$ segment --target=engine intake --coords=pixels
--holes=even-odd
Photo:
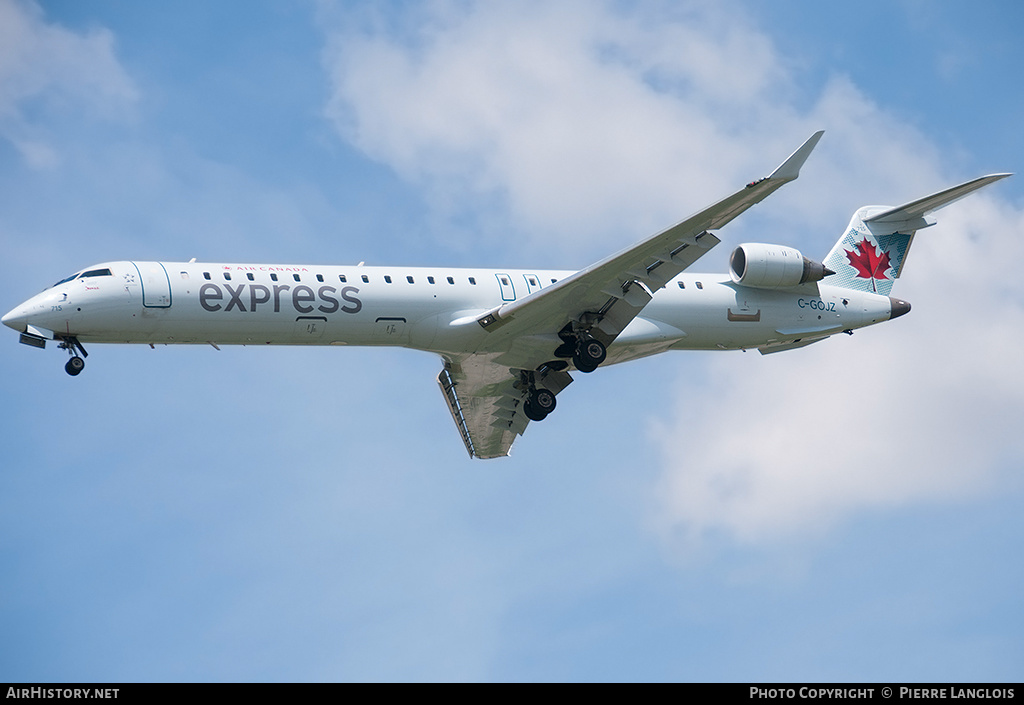
[[[758,243],[745,243],[738,246],[730,255],[730,274],[733,281],[738,284],[749,287],[767,289],[784,289],[794,287],[804,283],[819,281],[834,272],[820,263],[812,261],[805,257],[796,249],[784,246]]]

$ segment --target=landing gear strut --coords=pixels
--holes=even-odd
[[[84,358],[88,356],[87,352],[81,344],[75,337],[71,336],[63,339],[58,345],[59,348],[67,350],[71,356],[65,366],[65,371],[72,376],[77,376],[84,370],[85,364]],[[77,355],[75,351],[80,351],[82,356]]]

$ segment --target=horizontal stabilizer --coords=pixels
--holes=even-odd
[[[1007,173],[999,173],[978,178],[914,201],[899,207],[888,209],[863,220],[874,231],[879,228],[894,232],[902,232],[919,229],[932,224],[924,219],[925,215],[948,205],[968,195],[974,191],[1011,175]]]

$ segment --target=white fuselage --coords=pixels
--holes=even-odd
[[[132,262],[102,263],[35,296],[3,317],[4,323],[24,332],[36,330],[89,343],[293,345],[394,345],[453,355],[488,351],[498,338],[477,324],[476,317],[504,303],[520,299],[574,273],[566,271],[391,267]],[[671,349],[744,349],[783,344],[805,338],[818,338],[890,319],[892,305],[889,297],[819,284],[794,290],[765,290],[736,285],[726,274],[683,274],[667,284],[609,347],[607,365]],[[549,332],[552,349],[559,343],[555,331]]]

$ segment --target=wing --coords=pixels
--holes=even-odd
[[[485,459],[507,456],[516,437],[524,432],[529,422],[523,408],[531,383],[542,386],[556,394],[573,381],[568,373],[547,368],[533,373],[517,372],[495,362],[488,355],[475,354],[456,359],[445,359],[445,365],[438,378],[438,382],[470,457]]]
[[[510,349],[510,340],[545,332],[554,333],[573,322],[586,326],[588,333],[608,346],[646,305],[657,291],[721,241],[708,231],[720,228],[785,184],[798,178],[801,167],[823,134],[820,130],[814,134],[769,176],[749,184],[735,193],[658,234],[517,301],[506,303],[476,318],[476,322],[494,335],[487,345],[488,350]],[[507,362],[517,362],[513,357],[506,357]]]
[[[501,305],[482,315],[467,318],[456,325],[480,325],[490,334],[475,352],[455,357],[446,356],[438,381],[452,415],[471,457],[490,458],[507,456],[515,438],[523,433],[529,422],[523,407],[532,390],[542,387],[557,394],[573,380],[565,370],[569,366],[552,358],[569,356],[560,351],[559,343],[580,332],[608,346],[651,300],[652,295],[721,241],[708,231],[717,230],[785,184],[798,178],[800,169],[824,132],[816,132],[769,176],[751,183],[737,192],[656,235],[519,300]]]

